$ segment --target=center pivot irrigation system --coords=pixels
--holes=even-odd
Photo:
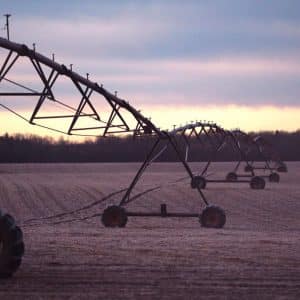
[[[192,182],[192,187],[196,186],[193,182],[197,182],[202,189],[206,188],[207,183],[224,183],[228,182],[235,183],[248,183],[252,189],[264,189],[265,185],[265,182],[263,178],[255,175],[254,169],[251,169],[251,174],[238,175],[236,172],[239,166],[235,166],[234,170],[228,173],[225,178],[217,179],[208,178],[209,176],[208,172],[213,161],[215,161],[221,151],[224,147],[228,147],[232,153],[236,153],[240,164],[242,160],[250,168],[250,163],[246,154],[241,147],[241,146],[235,135],[230,131],[225,130],[216,124],[209,122],[195,122],[182,127],[176,128],[172,132],[181,138],[185,144],[186,160],[188,159],[188,153],[193,141],[198,143],[203,148],[201,152],[205,152],[210,153],[210,157],[207,158],[207,162],[200,173],[196,176]],[[239,176],[243,178],[242,180],[238,180]]]
[[[71,64],[69,68],[56,62],[53,55],[51,59],[37,52],[35,48],[31,49],[26,45],[13,42],[8,39],[0,38],[0,49],[6,53],[0,69],[0,99],[12,99],[28,98],[36,100],[31,116],[27,118],[13,110],[9,105],[1,103],[1,107],[9,111],[33,125],[38,126],[70,135],[97,136],[105,136],[115,134],[131,134],[135,136],[150,136],[154,141],[153,145],[123,196],[117,205],[108,206],[102,214],[101,219],[104,226],[109,227],[124,227],[127,222],[128,216],[193,217],[199,218],[202,227],[221,228],[225,225],[226,219],[225,213],[221,207],[210,205],[203,191],[208,183],[239,183],[248,182],[253,189],[263,189],[266,183],[262,177],[255,174],[256,168],[253,161],[249,160],[247,150],[243,149],[240,135],[236,132],[227,131],[213,123],[205,122],[198,122],[175,128],[169,131],[165,131],[155,126],[152,121],[144,116],[128,102],[109,92],[103,86],[91,81],[88,75],[84,77],[74,72]],[[148,166],[153,162],[168,148],[172,148],[178,160],[184,168],[190,180],[191,188],[195,190],[204,204],[204,208],[201,213],[169,213],[165,204],[161,204],[160,212],[131,212],[126,210],[124,206],[136,198],[131,196],[133,190]],[[21,230],[10,215],[0,213],[0,276],[5,278],[10,276],[19,268],[24,252],[24,244]],[[226,145],[236,150],[239,162],[238,166],[223,179],[209,179],[208,170],[215,158]],[[189,160],[189,151],[195,141],[204,149],[208,149],[211,154],[202,171],[193,172]],[[56,96],[56,86],[61,78],[72,86],[78,97],[78,104],[75,108]],[[16,79],[10,76],[13,70],[19,65],[23,66],[25,62],[29,65],[35,76],[31,81],[39,81],[41,87],[37,89],[28,86],[25,79],[21,76]],[[59,114],[43,115],[43,107],[49,103],[56,104],[68,110],[69,114]],[[65,130],[54,128],[42,122],[51,120],[69,120]],[[251,173],[243,175],[250,178],[240,180],[236,172],[241,162],[245,162],[247,170]],[[103,111],[99,110],[95,104],[100,103],[108,105],[109,112],[105,118]],[[262,145],[257,146],[260,142],[244,134],[242,136],[250,139],[252,144],[258,147],[261,154],[264,150]],[[272,158],[264,156],[267,169],[274,174],[274,168],[269,165]],[[90,126],[82,125],[81,119],[91,119],[96,125]],[[11,91],[8,87],[13,87],[18,90]]]
[[[268,171],[270,181],[278,182],[280,179],[278,175],[274,175],[276,171],[284,173],[288,171],[285,163],[281,160],[278,152],[274,148],[267,140],[260,136],[256,137],[252,137],[248,134],[238,129],[232,131],[236,138],[240,143],[244,149],[244,151],[250,159],[250,165],[246,165],[244,168],[244,172],[251,172],[254,170],[259,170]],[[256,165],[254,160],[255,154],[259,156],[261,161],[263,162],[263,165]],[[238,168],[242,162],[239,160],[237,167]]]

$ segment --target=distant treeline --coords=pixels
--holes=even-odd
[[[37,136],[27,135],[17,135],[11,136],[7,134],[0,137],[0,162],[3,163],[13,162],[17,163],[34,162],[131,162],[142,161],[154,142],[154,137],[147,137],[133,139],[132,137],[124,137],[120,138],[112,137],[100,138],[94,141],[87,141],[80,143],[74,143],[61,139],[57,141],[50,138],[42,138]],[[250,133],[254,136],[261,135],[277,150],[284,161],[300,161],[300,131],[290,133],[277,131],[275,132],[268,132]],[[189,160],[194,161],[205,161],[210,158],[212,152],[210,147],[205,147],[195,140],[192,140],[189,155]],[[236,160],[238,155],[234,149],[226,145],[214,159],[216,161],[229,161]],[[158,161],[177,161],[176,155],[170,146],[159,158]],[[179,143],[181,151],[185,151],[183,145]],[[255,153],[254,159],[261,159]]]

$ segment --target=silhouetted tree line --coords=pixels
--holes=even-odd
[[[63,139],[56,141],[50,138],[43,138],[31,135],[15,135],[11,136],[6,134],[0,138],[0,162],[5,163],[16,162],[14,163],[37,162],[131,162],[142,161],[145,157],[155,141],[155,137],[145,137],[132,139],[132,137],[112,137],[100,138],[94,141],[88,140],[81,143],[75,143],[69,142]],[[300,161],[300,131],[290,133],[278,132],[269,132],[251,133],[254,135],[259,135],[264,137],[279,153],[283,161]],[[189,161],[206,161],[214,154],[209,142],[203,139],[204,143],[200,144],[197,140],[193,139],[190,142]],[[238,156],[237,149],[226,144],[218,154],[214,157],[213,161],[228,161],[237,160]],[[158,161],[178,161],[173,149],[169,146],[165,152],[158,158]],[[179,150],[184,154],[185,150],[183,141],[178,140]],[[257,154],[252,154],[252,158],[259,161],[261,157]],[[163,141],[160,146],[162,148],[164,144]]]

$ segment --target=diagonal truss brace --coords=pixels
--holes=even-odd
[[[34,66],[44,85],[44,87],[41,94],[36,106],[32,114],[30,119],[30,123],[33,124],[35,119],[48,119],[56,117],[57,116],[54,116],[36,117],[41,107],[46,99],[50,99],[50,100],[54,101],[54,95],[52,91],[52,88],[57,79],[59,75],[60,74],[53,69],[52,69],[47,79],[46,76],[39,62],[35,62],[32,58],[31,61]]]
[[[19,57],[19,54],[17,53],[16,52],[15,57],[12,58],[13,54],[13,52],[14,51],[10,50],[1,68],[0,73],[0,83],[4,77],[5,79],[5,77],[15,63]]]

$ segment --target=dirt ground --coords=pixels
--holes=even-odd
[[[289,163],[289,173],[281,173],[281,183],[267,183],[265,191],[250,190],[248,183],[234,184],[222,184],[208,183],[205,193],[209,202],[221,206],[226,212],[227,222],[223,230],[206,229],[201,227],[197,218],[130,218],[125,229],[105,229],[100,222],[100,214],[107,205],[120,201],[123,189],[128,185],[139,164],[0,164],[0,208],[14,216],[24,232],[26,251],[21,267],[12,279],[0,281],[0,299],[61,299],[76,298],[99,299],[300,299],[300,163]],[[159,211],[161,203],[166,203],[169,212],[201,212],[204,206],[195,190],[190,189],[189,180],[183,178],[187,175],[178,163],[161,163],[152,165],[132,194],[142,194],[126,208],[131,211]],[[222,178],[233,168],[231,163],[218,163],[211,169],[210,178]],[[200,164],[192,164],[195,171],[200,169]]]

